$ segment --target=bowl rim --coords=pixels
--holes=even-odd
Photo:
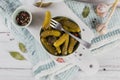
[[[25,6],[21,6],[17,8],[13,13],[11,17],[12,17],[12,24],[13,24],[19,28],[25,28],[29,26],[31,24],[32,20],[32,14]],[[21,26],[16,23],[16,19],[15,19],[19,12],[22,12],[20,11],[24,11],[28,13],[30,17],[30,22],[29,20],[28,24],[24,25],[26,26]]]

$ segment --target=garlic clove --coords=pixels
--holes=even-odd
[[[101,17],[105,17],[107,14],[110,7],[107,5],[103,3],[102,3],[98,4],[98,5],[96,9],[96,11],[97,15]]]
[[[105,13],[97,13],[98,16],[102,17],[106,17],[108,12],[103,12]]]
[[[99,5],[98,3],[97,10],[98,13],[103,13],[107,11],[108,11],[108,6],[106,4],[102,3],[100,3]]]

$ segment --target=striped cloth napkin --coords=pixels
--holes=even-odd
[[[46,52],[45,54],[42,48],[41,49],[41,44],[40,46],[38,41],[37,43],[37,41],[27,29],[23,28],[22,29],[20,28],[15,27],[11,22],[11,16],[15,9],[22,5],[19,1],[20,0],[0,0],[0,17],[3,21],[4,24],[8,27],[11,32],[17,39],[18,40],[24,44],[25,44],[27,51],[28,49],[27,54],[27,59],[32,63],[34,67],[33,68],[33,74],[37,80],[55,80],[53,79],[58,80],[70,80],[73,75],[78,71],[79,67],[75,65],[69,64],[64,64],[56,63]]]
[[[100,17],[96,15],[95,10],[96,5],[88,3],[84,3],[80,2],[81,0],[69,0],[65,0],[65,2],[74,13],[88,26],[89,26],[89,27],[94,33],[94,37],[91,42],[92,42],[92,46],[91,51],[93,54],[102,53],[104,53],[108,51],[113,48],[114,48],[119,45],[120,41],[120,14],[119,16],[120,12],[120,8],[117,8],[115,11],[114,15],[113,15],[111,20],[109,24],[108,23],[107,32],[108,30],[107,34],[103,35],[98,35],[95,29],[95,25],[98,24],[105,22],[105,21],[107,18],[108,17],[102,18],[100,18]],[[90,8],[90,12],[87,18],[83,18],[82,13],[83,10],[85,6],[88,6]],[[96,21],[96,22],[94,25],[93,22],[95,19]],[[94,1],[97,2],[97,0],[90,0],[90,1]],[[112,2],[115,0],[111,0],[108,2],[112,1]],[[87,1],[89,0],[82,0],[83,1]],[[107,0],[104,2],[109,1]],[[99,2],[100,0],[98,0]],[[100,1],[104,1],[102,0]]]

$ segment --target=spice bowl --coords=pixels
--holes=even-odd
[[[12,17],[12,21],[13,25],[15,25],[17,27],[21,28],[25,28],[29,26],[32,21],[32,14],[25,6],[21,6],[19,7],[13,12]]]

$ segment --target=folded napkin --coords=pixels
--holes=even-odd
[[[54,80],[54,79],[57,80],[69,80],[74,74],[75,73],[78,71],[79,67],[76,66],[71,64],[64,64],[56,63],[47,53],[43,53],[44,51],[45,50],[41,48],[41,44],[40,46],[38,41],[37,43],[37,41],[31,34],[27,29],[23,28],[22,29],[20,28],[15,27],[12,23],[11,16],[15,9],[22,5],[19,1],[20,0],[0,0],[0,17],[2,21],[3,19],[4,24],[8,27],[11,32],[18,40],[24,44],[25,44],[27,51],[28,49],[27,54],[27,59],[32,63],[34,67],[33,68],[33,75],[37,78],[35,79],[42,80],[51,80],[49,79]]]
[[[104,35],[98,35],[95,29],[95,26],[96,24],[106,22],[104,21],[108,18],[107,17],[103,18],[100,18],[100,17],[96,15],[95,10],[96,5],[87,3],[83,3],[79,1],[81,0],[65,0],[66,6],[67,4],[69,8],[83,21],[94,33],[94,37],[91,42],[92,42],[92,46],[91,51],[93,54],[102,53],[103,53],[113,48],[114,48],[120,44],[120,14],[119,16],[120,12],[120,8],[117,8],[115,11],[114,15],[113,15],[111,20],[109,24],[108,25],[107,30],[108,32]],[[90,8],[90,12],[87,18],[83,18],[82,13],[83,10],[85,6],[89,7]],[[93,22],[95,19],[96,21],[96,22],[94,25]],[[81,1],[85,1],[87,0],[83,0]],[[97,2],[97,0],[94,0],[95,1]],[[93,1],[93,0],[89,0],[92,1]]]

